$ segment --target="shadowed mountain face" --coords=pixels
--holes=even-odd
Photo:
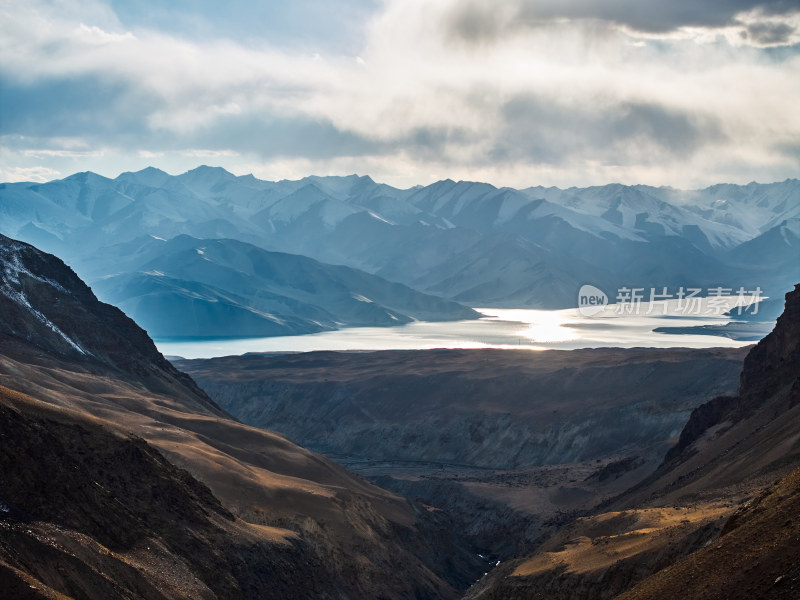
[[[130,274],[140,269],[127,264],[132,248],[125,244],[154,236],[168,240],[184,234],[200,239],[233,239],[269,250],[304,255],[326,263],[350,266],[426,292],[475,306],[550,308],[574,306],[579,286],[592,281],[610,294],[621,286],[636,287],[760,287],[773,297],[799,278],[800,182],[793,180],[773,184],[723,185],[692,191],[615,184],[586,188],[499,188],[483,183],[447,180],[405,190],[377,183],[367,177],[309,177],[296,181],[263,182],[251,176],[237,177],[220,168],[201,167],[175,177],[151,168],[109,179],[88,172],[43,184],[0,184],[0,230],[65,257],[90,284],[108,275]],[[222,302],[217,286],[185,277],[162,282],[161,294],[198,296]],[[232,308],[226,313],[233,321],[247,317]],[[137,281],[134,287],[157,287],[156,281]],[[401,306],[388,306],[410,316]]]
[[[166,362],[143,331],[117,309],[100,303],[62,262],[25,244],[2,237],[0,245],[0,430],[3,441],[0,499],[0,586],[24,597],[141,598],[259,598],[320,597],[453,598],[485,568],[441,514],[419,508],[352,475],[331,462],[275,434],[238,423],[216,405],[188,378]]]
[[[407,287],[349,267],[326,265],[302,256],[266,251],[249,244],[231,240],[200,240],[186,236],[179,236],[169,241],[148,238],[140,244],[127,244],[118,252],[126,257],[129,273],[102,279],[95,284],[98,293],[106,300],[123,309],[152,335],[158,337],[205,337],[289,335],[335,329],[342,326],[380,326],[404,324],[414,320],[456,320],[477,318],[480,314],[457,303],[421,293]]]
[[[701,598],[796,598],[800,592],[800,524],[796,518],[800,499],[800,317],[800,284],[785,297],[785,308],[773,331],[748,352],[742,369],[738,394],[718,397],[696,408],[664,462],[652,475],[612,501],[605,503],[604,509],[577,521],[529,558],[504,565],[469,591],[468,599],[527,598],[543,593],[550,598],[609,598],[618,596],[627,600]]]
[[[124,368],[128,362],[137,359],[146,364],[159,362],[159,354],[145,333],[132,322],[126,319],[118,309],[99,303],[90,289],[64,264],[28,245],[0,235],[0,259],[2,266],[0,285],[3,318],[0,331],[7,336],[13,336],[30,341],[43,350],[73,358],[93,358],[114,367]],[[118,323],[126,327],[117,331],[107,325],[100,331],[95,326],[99,323]],[[169,368],[169,364],[162,360],[162,366]]]
[[[668,453],[664,463],[645,488],[636,492],[636,497],[644,497],[645,493],[675,497],[676,493],[690,494],[695,490],[712,490],[783,472],[789,467],[800,462],[800,422],[797,417],[800,409],[800,286],[795,286],[794,290],[786,295],[784,312],[778,319],[775,329],[755,346],[746,356],[741,374],[738,395],[717,397],[695,409],[681,434],[678,444]]]
[[[186,375],[177,371],[158,351],[146,332],[125,316],[118,308],[99,302],[90,289],[63,262],[28,245],[0,235],[0,334],[3,346],[14,346],[15,341],[24,341],[47,354],[83,363],[103,365],[124,378],[133,378],[157,392],[180,386],[192,394],[192,401],[203,409],[218,414],[223,414]]]

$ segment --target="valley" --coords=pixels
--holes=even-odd
[[[59,259],[0,235],[0,414],[4,444],[0,465],[5,483],[0,493],[0,590],[24,590],[23,597],[152,598],[286,598],[287,594],[334,598],[342,596],[457,598],[485,566],[442,513],[435,514],[375,486],[276,433],[247,426],[234,419],[159,354],[145,332],[119,310],[98,301],[88,287]]]
[[[175,360],[174,365],[188,373],[226,410],[247,424],[276,430],[298,443],[324,454],[384,488],[444,510],[456,519],[481,551],[503,559],[531,546],[554,525],[632,486],[657,466],[685,423],[691,410],[710,396],[734,393],[745,349],[662,350],[650,349],[607,349],[539,352],[486,349],[366,352],[318,352],[272,356],[246,355],[203,360]]]

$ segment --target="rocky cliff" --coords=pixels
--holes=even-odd
[[[786,416],[800,401],[800,283],[793,290],[785,295],[785,312],[778,318],[775,328],[750,351],[745,358],[740,378],[739,394],[715,398],[695,409],[681,433],[678,443],[669,451],[661,468],[654,476],[654,480],[674,468],[678,468],[697,453],[699,460],[718,461],[718,456],[706,457],[702,446],[711,442],[730,440],[726,455],[733,452],[734,456],[757,439],[774,446],[785,439],[785,434],[770,438],[752,427],[757,422],[759,428],[780,426]],[[760,466],[740,471],[739,477],[755,476],[761,473]],[[799,453],[790,447],[789,454],[777,460],[789,464]]]
[[[743,365],[738,394],[714,398],[694,410],[677,443],[653,475],[544,544],[534,556],[501,566],[469,591],[468,598],[610,598],[619,596],[627,600],[701,598],[795,598],[800,587],[800,528],[796,516],[800,487],[800,318],[800,284],[785,297],[785,309],[772,332],[748,353]],[[631,521],[642,522],[642,515],[651,515],[669,527],[648,524],[631,527]],[[670,522],[670,514],[681,517]]]

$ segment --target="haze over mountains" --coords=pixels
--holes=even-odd
[[[459,319],[471,317],[462,307],[415,294],[409,289],[389,286],[385,281],[398,282],[420,292],[471,306],[534,307],[574,307],[579,286],[589,281],[613,296],[619,287],[725,287],[753,289],[759,286],[773,296],[783,293],[800,275],[800,206],[794,199],[800,191],[800,182],[793,180],[770,184],[720,185],[694,191],[615,184],[588,188],[496,188],[488,184],[447,180],[403,190],[362,177],[308,177],[300,180],[271,182],[232,174],[220,168],[201,167],[175,177],[153,168],[109,179],[89,172],[42,184],[0,184],[0,230],[63,256],[91,284],[113,275],[115,279],[97,286],[102,295],[144,319],[151,308],[210,317],[231,317],[216,333],[202,333],[188,317],[171,330],[158,321],[144,323],[154,335],[269,335],[315,331],[343,325],[390,324],[416,319]],[[303,275],[260,298],[233,276],[244,256],[252,257],[242,273],[253,273],[257,264],[302,265]],[[286,256],[269,255],[247,245],[270,251],[302,255],[333,265],[344,265],[380,277],[383,281]],[[205,252],[206,268],[189,269],[188,251]],[[169,242],[162,257],[155,250],[159,237]],[[312,291],[302,288],[315,276],[320,285]],[[333,304],[341,310],[324,311],[321,307]]]
[[[137,270],[100,279],[94,287],[103,298],[123,309],[149,331],[164,337],[221,337],[247,334],[257,336],[289,335],[335,329],[341,326],[372,326],[397,325],[416,320],[451,320],[477,318],[478,313],[457,303],[415,291],[402,284],[390,282],[351,267],[327,265],[303,256],[265,251],[253,245],[233,240],[199,240],[183,234],[167,241],[150,237],[144,244],[130,244],[110,248],[121,256],[128,256]],[[135,246],[132,255],[126,254],[129,246]]]

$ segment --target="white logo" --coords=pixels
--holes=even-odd
[[[580,289],[578,295],[578,309],[581,315],[588,317],[593,316],[603,311],[608,302],[608,297],[603,291],[596,287],[585,283]]]

